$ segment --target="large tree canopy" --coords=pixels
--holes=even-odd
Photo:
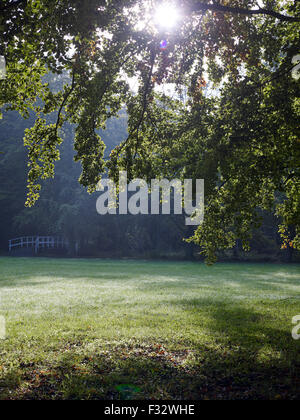
[[[270,210],[282,218],[283,245],[300,249],[300,125],[300,84],[295,75],[296,57],[300,52],[300,2],[272,0],[220,0],[216,1],[180,0],[171,1],[180,16],[175,27],[167,30],[155,23],[153,17],[161,1],[148,0],[5,0],[0,3],[1,51],[7,61],[7,77],[0,81],[0,107],[17,110],[26,118],[31,109],[37,113],[36,124],[25,133],[25,146],[29,149],[28,205],[33,205],[39,196],[39,180],[54,176],[54,165],[59,156],[63,125],[67,121],[76,124],[75,147],[77,160],[81,161],[83,170],[79,181],[92,192],[106,169],[116,179],[120,169],[126,169],[131,177],[153,178],[157,177],[205,179],[206,220],[197,230],[192,240],[198,244],[210,262],[214,261],[216,250],[233,247],[238,237],[247,249],[252,227],[259,224],[258,208]],[[97,133],[111,116],[115,116],[124,107],[128,114],[128,137],[107,157],[104,144]],[[69,74],[60,90],[53,91],[46,81],[47,72]],[[171,86],[169,95],[162,89],[164,85]],[[132,81],[136,84],[137,89],[131,89]]]

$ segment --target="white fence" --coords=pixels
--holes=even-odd
[[[34,248],[35,253],[38,253],[39,249],[61,249],[68,248],[69,244],[68,241],[58,237],[46,236],[34,236],[32,237],[23,237],[9,240],[9,249],[10,253],[13,249],[20,248]]]

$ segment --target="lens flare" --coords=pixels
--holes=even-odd
[[[160,49],[162,50],[166,50],[168,46],[168,41],[166,40],[162,40],[160,43]]]

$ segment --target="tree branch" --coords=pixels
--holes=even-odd
[[[70,89],[69,90],[66,94],[60,107],[58,113],[56,125],[56,133],[57,135],[58,131],[61,121],[61,114],[68,100],[68,99],[74,90],[75,86],[75,70],[73,70],[72,80],[72,84]]]
[[[58,131],[60,124],[61,120],[61,116],[63,109],[65,106],[69,97],[73,91],[75,87],[75,71],[73,71],[72,82],[72,84],[69,90],[66,94],[63,99],[63,101],[59,108],[58,113],[55,129],[56,136],[58,135]],[[42,139],[37,140],[35,143],[31,148],[28,154],[28,156],[32,156],[33,152],[34,154],[35,148],[36,146],[41,143]],[[44,148],[48,146],[50,144],[48,139],[43,146]]]
[[[207,4],[194,1],[188,9],[192,12],[205,12],[209,11],[226,13],[247,15],[250,16],[257,15],[261,15],[270,16],[284,22],[300,22],[300,17],[296,17],[284,15],[279,13],[272,10],[261,8],[253,10],[244,9],[239,7],[224,6],[219,4]]]
[[[140,127],[143,121],[145,113],[146,113],[148,104],[148,99],[149,91],[151,91],[150,87],[155,63],[156,54],[155,50],[152,50],[151,55],[151,64],[150,69],[145,86],[143,87],[145,88],[143,98],[143,107],[141,115],[137,123],[133,132],[133,133],[137,135],[137,142],[138,144],[138,139]],[[127,139],[123,141],[123,142],[120,146],[117,153],[117,156],[121,155],[120,154],[124,149],[132,137],[131,135],[128,135]]]

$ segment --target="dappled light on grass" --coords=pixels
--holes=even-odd
[[[1,276],[0,281],[1,313],[7,320],[8,338],[2,344],[0,355],[0,394],[2,399],[35,399],[39,398],[72,399],[140,399],[145,398],[172,399],[299,398],[300,343],[291,338],[291,320],[299,311],[299,266],[293,265],[220,264],[210,268],[202,264],[184,263],[164,263],[85,260],[1,259]]]

